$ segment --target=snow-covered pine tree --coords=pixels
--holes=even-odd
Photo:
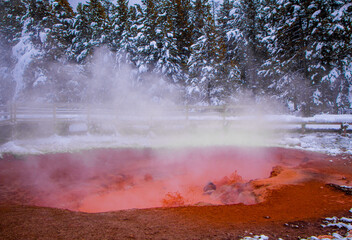
[[[50,40],[51,38],[51,43],[49,47],[46,51],[47,53],[52,55],[54,59],[58,60],[59,59],[64,57],[72,43],[72,35],[70,34],[70,30],[72,26],[74,13],[70,5],[67,0],[54,0],[52,4],[51,11],[53,23],[52,29],[49,35]]]
[[[11,47],[17,42],[21,34],[22,30],[21,18],[25,14],[26,10],[24,5],[21,0],[0,0],[0,40],[4,43],[8,43]]]
[[[258,73],[259,68],[265,58],[266,52],[258,37],[263,31],[262,25],[264,24],[262,19],[261,9],[261,0],[240,0],[235,2],[234,3],[234,7],[231,12],[233,19],[230,20],[231,27],[228,32],[229,44],[231,51],[232,61],[234,61],[240,71],[241,82],[242,86],[252,91],[254,95],[261,94],[262,85],[263,83]]]
[[[47,99],[54,102],[80,102],[84,93],[85,93],[81,73],[82,75],[82,67],[71,62],[69,63],[72,48],[73,30],[73,21],[75,14],[67,0],[53,0],[51,8],[52,20],[53,24],[52,29],[48,36],[48,46],[46,51],[45,49],[45,54],[51,55],[52,61],[48,64],[47,69],[51,87],[47,94]]]
[[[12,99],[15,89],[15,83],[11,72],[14,67],[15,61],[12,54],[12,47],[17,44],[21,35],[22,31],[22,22],[21,20],[26,11],[24,4],[19,0],[0,0],[0,104],[3,104]]]
[[[83,62],[88,55],[90,50],[90,46],[89,44],[91,33],[89,27],[89,22],[88,17],[86,13],[86,6],[85,6],[81,3],[79,3],[77,7],[77,12],[73,20],[73,25],[71,31],[72,37],[73,37],[71,46],[69,49],[69,55],[70,59],[79,63]]]
[[[340,90],[348,87],[348,83],[343,83],[346,78],[341,77],[344,61],[341,61],[349,51],[342,50],[342,46],[349,46],[349,44],[344,44],[351,34],[344,32],[344,36],[338,33],[342,29],[348,29],[350,25],[344,25],[339,22],[334,28],[333,23],[333,13],[342,13],[337,9],[344,9],[345,4],[341,2],[321,1],[319,0],[315,1],[282,0],[278,1],[269,1],[266,6],[270,13],[266,21],[267,35],[262,38],[270,54],[266,62],[262,66],[262,73],[266,78],[273,81],[270,88],[275,90],[277,95],[291,106],[293,110],[298,110],[308,115],[318,111],[331,111],[336,112],[338,107],[337,104],[338,99],[348,99],[339,94]],[[341,90],[347,94],[348,90]]]
[[[185,77],[182,70],[182,62],[177,46],[177,39],[175,35],[176,31],[176,27],[177,15],[176,5],[170,0],[165,0],[160,7],[158,18],[159,27],[161,31],[159,35],[160,41],[162,46],[160,50],[160,56],[157,62],[155,71],[159,76],[163,76],[170,80],[174,83],[183,83]]]
[[[194,42],[198,40],[203,34],[203,29],[206,23],[208,15],[211,15],[211,7],[208,0],[194,0],[196,1],[192,2],[191,21],[193,25],[193,32],[192,37]]]
[[[104,15],[105,15],[103,31],[103,43],[104,45],[108,45],[112,51],[112,47],[111,45],[112,41],[113,25],[113,20],[115,16],[116,8],[117,8],[115,4],[110,0],[100,0],[100,3],[103,9]]]
[[[18,42],[13,48],[13,53],[16,60],[16,64],[13,70],[13,74],[16,85],[15,96],[13,97],[17,100],[31,98],[36,101],[47,100],[51,86],[51,82],[48,76],[48,67],[52,60],[53,60],[52,55],[46,53],[46,50],[51,47],[50,35],[53,24],[53,17],[51,13],[49,1],[39,0],[23,0],[23,2],[26,7],[26,12],[22,19],[23,29]]]
[[[141,6],[138,4],[128,7],[128,16],[123,30],[121,34],[121,39],[118,44],[120,48],[117,48],[116,57],[116,61],[120,67],[125,67],[127,63],[128,66],[135,69],[140,58],[138,54],[138,35],[141,28],[139,21],[142,17],[141,18],[142,13]],[[138,70],[132,72],[136,77]]]
[[[343,113],[351,109],[351,102],[350,98],[351,94],[352,78],[352,48],[351,44],[352,40],[352,4],[348,1],[339,1],[333,2],[326,0],[324,1],[318,1],[310,5],[316,9],[311,18],[317,22],[311,34],[314,41],[309,50],[308,59],[310,64],[309,69],[312,77],[318,76],[321,82],[318,90],[320,93],[320,99],[323,105],[323,109],[327,109],[334,113]]]
[[[93,47],[97,47],[106,43],[107,43],[107,37],[109,29],[108,15],[107,15],[106,11],[101,2],[101,0],[90,0],[87,5],[87,12],[86,12],[90,26],[91,33],[91,38],[89,44]]]
[[[184,74],[188,74],[188,62],[191,52],[191,46],[193,43],[193,28],[191,16],[191,10],[192,6],[191,5],[190,0],[174,0],[172,1],[174,9],[174,16],[173,14],[174,20],[174,36],[176,39],[176,44],[178,51],[178,55],[180,59],[179,65],[181,66],[181,69]],[[182,80],[185,84],[186,79]],[[196,20],[199,21],[199,19]]]
[[[234,19],[231,12],[234,6],[233,0],[224,0],[220,5],[217,17],[217,26],[218,32],[216,40],[218,44],[219,49],[218,58],[218,62],[217,77],[221,82],[224,88],[224,97],[234,95],[238,92],[241,80],[240,77],[240,73],[239,69],[234,60],[234,54],[231,48],[231,45],[229,41],[228,34],[231,30],[231,23]]]
[[[204,8],[202,11],[205,17],[204,21],[204,25],[201,30],[202,34],[198,39],[196,43],[192,45],[192,53],[189,61],[190,83],[189,91],[190,97],[195,96],[202,102],[210,105],[215,104],[220,104],[222,101],[222,96],[225,89],[223,83],[219,77],[218,69],[222,69],[218,66],[221,65],[221,47],[216,41],[218,37],[218,33],[213,19],[210,10],[211,9],[209,4],[205,2]]]
[[[142,0],[142,7],[137,10],[139,10],[137,22],[137,32],[136,39],[137,49],[138,55],[135,55],[135,62],[139,72],[140,80],[142,80],[147,73],[147,75],[155,70],[156,64],[159,59],[161,44],[160,39],[161,30],[158,23],[158,8],[159,6],[157,0]]]
[[[130,6],[128,9],[126,21],[124,25],[123,29],[121,33],[121,38],[119,42],[116,42],[116,46],[120,46],[116,50],[117,64],[124,67],[126,63],[133,68],[136,66],[137,57],[138,53],[137,46],[137,35],[139,30],[138,19],[139,19],[138,15],[141,11],[137,10],[141,7],[138,5]]]
[[[71,54],[71,58],[75,59],[77,62],[81,62],[85,60],[87,56],[92,55],[94,48],[98,47],[107,42],[108,22],[107,16],[104,8],[100,0],[92,0],[84,4],[78,4],[77,9],[77,13],[74,19],[72,32],[73,38],[72,43],[73,41],[72,47],[70,50]]]
[[[302,111],[302,105],[306,104],[306,99],[304,102],[302,98],[309,98],[311,91],[308,95],[306,91],[309,87],[305,80],[304,74],[293,70],[285,59],[290,59],[288,53],[282,47],[287,48],[294,43],[290,36],[299,36],[298,30],[295,32],[285,29],[288,28],[287,24],[292,24],[296,18],[292,7],[288,8],[288,7],[293,5],[288,1],[274,0],[266,0],[265,5],[261,7],[260,13],[263,13],[264,30],[260,35],[261,44],[267,49],[268,55],[261,67],[259,73],[268,87],[266,92],[271,95],[274,95],[280,101],[284,103],[293,111]],[[295,52],[292,48],[289,51]]]
[[[113,51],[118,51],[118,50],[123,47],[121,46],[123,35],[126,29],[126,24],[127,26],[129,18],[128,7],[128,1],[126,0],[117,0],[117,4],[111,12],[110,23],[111,25],[111,29],[109,35],[109,43],[108,43]]]

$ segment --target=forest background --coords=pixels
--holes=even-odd
[[[317,113],[351,113],[352,103],[352,3],[348,0],[226,0],[220,3],[209,0],[142,0],[140,4],[129,5],[127,0],[93,0],[78,4],[75,11],[66,0],[0,0],[0,104],[15,101],[86,103],[102,103],[119,101],[126,96],[126,89],[138,89],[157,102],[166,98],[180,104],[218,105],[230,103],[237,104],[250,101],[255,103],[274,102],[284,106],[286,110],[308,116]]]

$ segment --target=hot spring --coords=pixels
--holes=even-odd
[[[137,208],[172,207],[195,205],[254,204],[259,201],[250,184],[252,180],[269,177],[274,166],[289,158],[291,165],[300,162],[304,157],[296,150],[294,155],[293,150],[274,148],[203,147],[193,147],[182,149],[171,149],[135,148],[90,150],[73,153],[63,153],[17,156],[5,154],[0,162],[1,194],[1,202],[8,202],[67,209],[76,211],[91,212],[101,212]]]

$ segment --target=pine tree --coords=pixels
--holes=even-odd
[[[221,64],[220,59],[220,47],[216,41],[218,35],[214,20],[210,12],[210,6],[205,4],[203,13],[206,17],[202,31],[202,35],[192,47],[192,52],[189,63],[191,86],[190,91],[196,91],[201,101],[210,105],[213,104],[219,104],[221,101],[221,96],[224,90],[222,83],[223,83],[218,77],[219,64]]]
[[[172,0],[165,0],[160,7],[160,10],[158,16],[158,21],[161,31],[159,35],[161,44],[160,55],[156,67],[155,72],[162,76],[169,78],[174,83],[179,83],[184,81],[184,75],[182,69],[182,62],[177,46],[177,39],[175,35],[176,31],[176,27],[175,24],[177,20],[176,10],[175,5]]]
[[[11,73],[14,66],[16,60],[12,54],[12,47],[16,45],[19,41],[21,36],[22,30],[23,25],[21,20],[26,11],[25,6],[20,0],[0,0],[0,104],[4,104],[8,101],[12,99],[15,91],[15,82]]]
[[[186,73],[188,72],[188,62],[191,52],[191,46],[193,43],[193,39],[194,29],[192,24],[191,13],[191,5],[190,0],[173,0],[174,14],[173,24],[174,26],[174,35],[176,39],[176,44],[180,61],[179,65],[180,65],[183,72]]]
[[[26,8],[26,12],[22,18],[23,29],[18,42],[13,48],[13,52],[16,59],[16,64],[13,70],[13,77],[16,82],[15,99],[22,99],[27,96],[31,96],[35,98],[40,91],[46,92],[45,91],[51,83],[47,76],[48,76],[47,67],[51,60],[51,55],[46,54],[46,50],[50,44],[49,38],[52,27],[53,20],[50,9],[50,5],[48,1],[34,0],[22,0]],[[41,98],[37,97],[37,101]]]
[[[352,29],[351,25],[352,21],[352,4],[347,1],[340,1],[334,2],[325,0],[320,2],[318,0],[315,4],[316,8],[314,13],[315,27],[311,33],[312,37],[313,43],[309,50],[308,59],[310,63],[309,68],[311,78],[319,79],[322,85],[329,85],[319,87],[322,94],[322,101],[325,108],[332,108],[331,112],[342,112],[350,107],[349,96],[349,89],[352,84],[352,71],[350,67],[352,58],[352,49],[351,45],[352,39]],[[327,93],[326,88],[330,90]]]
[[[240,72],[238,68],[237,63],[234,59],[234,54],[231,48],[231,44],[229,40],[228,35],[231,30],[231,22],[235,19],[231,13],[231,12],[234,7],[233,1],[229,0],[224,0],[220,7],[218,14],[218,24],[217,22],[218,35],[216,41],[218,44],[219,49],[218,58],[218,63],[219,61],[217,72],[217,78],[220,79],[224,88],[224,95],[228,96],[232,95],[237,92],[240,85]]]
[[[137,16],[138,10],[138,6],[131,6],[128,10],[128,16],[123,29],[121,33],[121,40],[115,44],[117,53],[116,52],[117,59],[118,64],[123,67],[126,63],[132,67],[136,67],[136,55],[138,55],[137,43],[136,42],[138,31],[138,14]]]
[[[20,0],[1,0],[0,3],[0,38],[3,43],[9,43],[10,46],[13,46],[18,40],[21,34],[22,30],[22,26],[21,19],[25,12],[26,11],[25,6]]]
[[[272,13],[270,18],[266,20],[271,33],[267,34],[263,39],[270,40],[266,42],[266,47],[271,54],[267,61],[262,65],[263,73],[267,79],[276,79],[271,86],[272,89],[278,90],[279,97],[287,100],[293,104],[293,109],[302,111],[304,114],[309,115],[317,111],[324,109],[336,112],[338,107],[337,99],[348,99],[345,97],[339,97],[341,92],[348,92],[341,86],[346,86],[347,79],[340,76],[343,72],[343,64],[341,60],[345,58],[345,53],[349,52],[346,48],[344,51],[342,46],[349,46],[349,44],[344,44],[347,38],[342,36],[340,30],[349,28],[350,27],[340,22],[334,28],[334,13],[344,17],[343,11],[339,11],[344,4],[340,2],[324,1],[309,1],[288,0],[284,1],[270,1],[269,7]],[[349,36],[351,35],[343,31],[344,36]],[[341,85],[336,83],[341,81]]]
[[[102,36],[100,44],[107,45],[112,49],[112,43],[111,45],[112,39],[113,27],[113,23],[115,15],[116,9],[117,8],[115,4],[110,0],[99,0],[101,8],[102,8],[104,17],[103,22],[104,22],[103,27]]]
[[[70,50],[70,57],[75,59],[77,62],[81,62],[85,60],[88,56],[92,55],[94,48],[98,47],[105,43],[108,39],[108,22],[106,13],[104,8],[99,0],[92,0],[85,4],[78,4],[77,9],[77,13],[74,19],[72,32],[73,38],[72,43],[73,41],[72,47]]]
[[[73,60],[79,63],[84,61],[85,59],[88,55],[90,51],[90,49],[89,45],[91,33],[89,27],[89,21],[86,12],[86,6],[79,3],[77,7],[77,13],[74,18],[73,23],[73,25],[71,30],[71,34],[73,38],[71,47],[69,49],[69,57]]]
[[[195,0],[195,2],[193,2],[192,11],[192,16],[191,20],[194,26],[193,28],[193,32],[192,37],[193,37],[193,41],[197,41],[199,37],[203,36],[203,31],[202,31],[206,23],[207,19],[208,16],[211,15],[211,7],[208,1],[209,0]]]
[[[137,31],[136,40],[138,55],[134,56],[136,57],[135,61],[141,77],[146,73],[150,73],[154,71],[160,56],[160,51],[161,45],[160,38],[161,30],[158,23],[158,6],[156,0],[142,0],[143,7],[139,9],[138,17],[137,22]]]
[[[106,30],[108,30],[108,17],[102,4],[100,0],[90,0],[86,8],[86,13],[90,24],[91,34],[92,32],[90,43],[91,46],[98,46],[102,44],[106,43],[106,39],[107,35]]]
[[[55,0],[52,4],[51,10],[53,23],[52,29],[49,35],[51,42],[50,46],[46,50],[47,53],[53,55],[53,59],[59,59],[63,57],[67,52],[72,43],[72,35],[70,34],[70,30],[72,26],[74,13],[69,3],[65,0]]]
[[[136,68],[137,64],[139,64],[140,58],[138,50],[138,35],[141,29],[141,26],[139,22],[141,18],[142,12],[140,5],[137,4],[129,7],[127,21],[126,21],[124,29],[121,34],[121,39],[119,43],[116,43],[120,46],[117,49],[116,56],[119,67],[126,67],[126,63],[129,67]],[[134,73],[138,75],[136,70]]]
[[[263,83],[258,73],[260,67],[266,56],[266,50],[261,43],[259,39],[263,31],[263,27],[260,0],[241,0],[235,2],[232,12],[232,18],[230,22],[231,27],[227,34],[229,38],[228,46],[230,46],[232,59],[237,65],[240,72],[240,81],[242,86],[252,91],[254,95],[261,94],[262,85]]]
[[[117,0],[117,4],[115,8],[113,9],[111,19],[111,24],[110,39],[110,43],[112,50],[117,51],[122,47],[121,44],[124,32],[125,32],[128,22],[129,18],[128,5],[128,1],[126,0]]]

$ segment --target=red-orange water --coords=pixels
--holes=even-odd
[[[237,203],[254,204],[255,200],[247,183],[251,179],[265,178],[269,176],[273,166],[284,159],[282,153],[274,148],[255,148],[214,147],[213,148],[171,149],[117,149],[93,150],[76,153],[64,153],[16,157],[8,155],[3,157],[0,163],[0,185],[1,191],[0,202],[8,201],[25,204],[54,207],[87,212],[99,212],[135,208],[149,208],[153,207],[212,204],[230,204]],[[203,189],[209,182],[213,182],[217,188],[214,193],[205,193]],[[295,160],[302,160],[300,155],[296,153],[296,157],[291,159],[289,164],[295,164]],[[288,149],[285,154],[291,154]]]

